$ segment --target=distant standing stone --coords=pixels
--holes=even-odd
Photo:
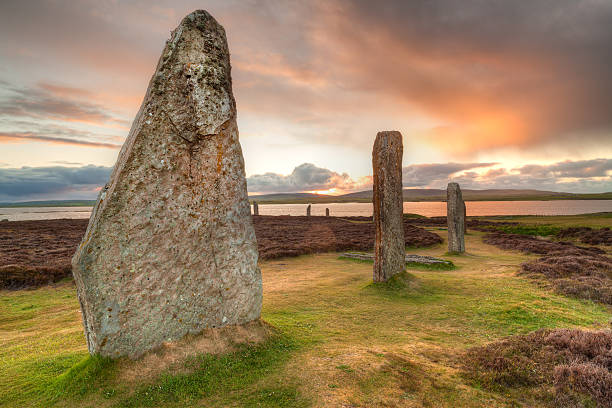
[[[253,204],[253,211],[254,215],[258,216],[259,214],[259,212],[258,203],[254,201]]]
[[[457,183],[449,183],[447,187],[447,213],[448,235],[448,251],[452,253],[461,253],[465,252],[465,243],[464,239],[465,227],[465,217],[466,211],[465,204],[462,197],[461,189]]]
[[[245,323],[260,317],[262,298],[261,274],[257,266],[258,252],[247,194],[244,163],[238,137],[235,101],[233,96],[228,45],[223,27],[206,11],[198,10],[185,17],[167,42],[131,130],[121,150],[109,182],[100,193],[85,235],[72,261],[89,352],[111,357],[128,356],[133,358],[166,342],[213,327]]]
[[[311,204],[308,204],[306,211],[306,215],[309,216],[311,216]]]
[[[330,216],[330,212],[329,208],[326,208],[325,216],[326,215],[328,217]]]
[[[403,149],[401,133],[396,131],[378,132],[374,145],[372,157],[373,163],[373,217],[375,225],[375,246],[373,278],[374,282],[385,282],[394,275],[405,270],[405,248],[403,222],[402,172],[402,161]]]

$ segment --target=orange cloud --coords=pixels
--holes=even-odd
[[[99,142],[72,139],[57,137],[52,137],[30,133],[0,133],[0,141],[5,142],[15,142],[19,143],[30,142],[39,142],[87,147],[92,147],[116,149],[121,148],[121,145]]]

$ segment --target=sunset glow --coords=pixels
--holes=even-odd
[[[0,201],[50,197],[48,193],[18,186],[37,185],[26,168],[37,168],[62,186],[54,197],[82,196],[82,191],[69,180],[56,180],[66,162],[88,174],[86,166],[111,167],[137,113],[160,52],[172,28],[192,9],[206,7],[226,29],[232,56],[233,87],[236,98],[241,141],[250,192],[315,192],[319,194],[339,194],[371,187],[371,147],[377,131],[396,129],[404,136],[405,186],[439,188],[453,178],[472,188],[531,188],[558,191],[603,192],[612,190],[612,82],[608,77],[612,59],[612,3],[593,0],[548,2],[414,2],[389,1],[380,7],[373,2],[341,0],[302,2],[183,1],[129,2],[97,1],[42,1],[36,3],[7,1],[0,5],[0,153],[0,180],[7,183]],[[99,180],[85,180],[95,188]]]

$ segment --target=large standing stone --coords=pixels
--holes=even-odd
[[[464,240],[465,226],[465,217],[466,211],[460,187],[457,183],[449,183],[447,187],[447,213],[448,235],[448,251],[452,253],[461,253],[465,252],[465,244]]]
[[[258,203],[254,201],[253,204],[253,214],[257,216],[259,215],[259,212]]]
[[[329,208],[326,208],[325,212],[325,216],[329,217],[330,216],[330,212]]]
[[[375,231],[375,252],[373,278],[374,282],[383,282],[405,269],[405,248],[403,223],[402,164],[403,147],[402,142],[402,135],[396,131],[378,132],[373,149],[373,200]]]
[[[100,193],[85,235],[72,261],[89,352],[114,357],[126,355],[134,358],[166,341],[178,339],[189,333],[199,333],[205,328],[244,323],[259,318],[262,301],[261,275],[257,266],[258,254],[247,194],[243,157],[238,138],[235,102],[232,92],[229,53],[224,29],[205,11],[198,10],[186,16],[167,42],[129,135],[122,148],[109,182]]]
[[[311,215],[311,204],[308,204],[306,211],[306,214],[309,218]]]

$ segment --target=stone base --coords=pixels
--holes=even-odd
[[[426,265],[446,265],[451,266],[452,262],[439,258],[429,256],[415,255],[405,255],[405,263],[418,263]],[[358,252],[348,252],[343,254],[340,256],[347,258],[363,260],[370,261],[374,261],[374,255],[366,253]]]

